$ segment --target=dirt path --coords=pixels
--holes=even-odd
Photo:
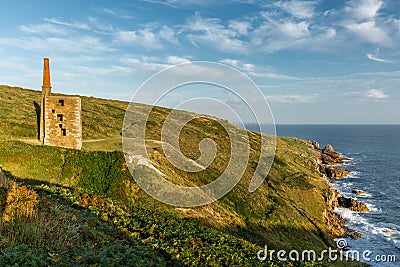
[[[29,144],[32,144],[39,145],[43,143],[37,139],[23,139],[21,138],[16,140]]]
[[[112,138],[110,139],[87,139],[81,141],[84,143],[97,142],[109,140],[112,140]]]

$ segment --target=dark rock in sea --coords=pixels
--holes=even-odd
[[[329,144],[325,146],[325,148],[321,151],[321,155],[322,163],[325,164],[331,165],[334,164],[339,164],[343,163],[347,160],[349,160],[348,158],[344,157],[338,152],[336,152],[332,146],[332,145]]]
[[[359,238],[363,236],[363,234],[351,228],[346,225],[342,228],[345,230],[345,235],[346,237],[350,237],[351,239],[355,239]]]
[[[331,146],[333,145],[327,144],[323,150],[324,153],[330,153],[334,152],[334,148]]]
[[[349,159],[341,155],[340,154],[340,153],[335,151],[331,144],[326,145],[324,149],[321,149],[319,143],[318,143],[314,141],[309,141],[307,142],[312,151],[312,152],[315,156],[321,165],[322,164],[331,165],[336,164],[340,164],[345,163],[345,161],[349,160]]]
[[[343,156],[338,152],[334,151],[334,149],[331,144],[326,145],[324,149],[320,149],[320,145],[314,141],[307,141],[308,144],[315,159],[315,164],[319,166],[319,172],[329,178],[339,178],[344,177],[350,174],[350,171],[342,168],[332,166],[330,165],[341,164],[350,159]]]
[[[338,207],[347,208],[353,211],[358,212],[368,212],[370,211],[366,204],[363,203],[356,200],[357,199],[342,197],[344,196],[341,196],[337,199],[338,203]]]
[[[321,165],[320,168],[320,172],[326,175],[327,177],[332,178],[341,178],[346,176],[350,174],[351,172],[351,171],[341,168],[328,165]]]
[[[351,193],[358,195],[366,194],[365,193],[365,192],[361,190],[356,189],[351,191],[353,192]]]
[[[348,235],[351,239],[357,239],[363,236],[360,232],[356,232],[356,231]]]

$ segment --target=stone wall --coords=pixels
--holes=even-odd
[[[81,101],[80,97],[66,96],[45,96],[43,102],[44,106],[42,110],[44,110],[44,138],[43,143],[46,145],[59,146],[68,148],[81,149],[82,145]]]

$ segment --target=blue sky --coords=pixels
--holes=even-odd
[[[399,123],[400,90],[400,0],[350,0],[280,1],[246,0],[241,1],[199,0],[180,1],[176,0],[110,1],[47,1],[7,1],[2,4],[2,15],[0,19],[0,84],[5,84],[35,89],[41,89],[42,57],[50,57],[53,91],[72,94],[79,94],[107,98],[129,100],[137,88],[150,76],[166,67],[179,63],[202,60],[220,62],[236,67],[255,81],[270,104],[276,123]]]

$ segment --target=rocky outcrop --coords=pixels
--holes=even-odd
[[[356,195],[361,195],[365,194],[365,192],[361,190],[356,189],[351,191],[353,192],[352,193]]]
[[[320,148],[320,144],[314,141],[308,141],[308,145],[309,145],[316,159],[316,161],[319,166],[319,171],[324,175],[329,178],[341,178],[346,176],[350,174],[350,171],[336,166],[331,165],[342,164],[349,160],[349,159],[343,156],[338,152],[335,151],[332,145],[328,144],[322,149]]]
[[[330,234],[334,237],[349,237],[353,239],[360,238],[362,234],[346,226],[347,222],[345,219],[335,212],[335,208],[346,208],[356,212],[368,212],[369,208],[364,203],[360,202],[353,198],[348,198],[340,195],[340,192],[331,187],[330,187],[322,193],[326,204],[326,208],[323,214],[324,221],[330,230]],[[319,167],[319,171],[324,177],[333,178],[340,178],[349,175],[351,171],[332,165],[345,163],[349,159],[343,156],[338,152],[335,151],[333,147],[329,144],[322,149],[318,143],[309,141],[308,143]],[[364,193],[362,190],[353,190],[353,193],[358,195]]]
[[[348,160],[350,160],[349,159],[339,154],[341,153],[337,152],[336,152],[332,146],[333,145],[327,144],[324,149],[321,150],[321,155],[322,163],[325,164],[331,165],[336,164],[341,164]]]
[[[336,190],[332,188],[327,189],[323,191],[323,196],[326,204],[326,208],[323,214],[323,218],[325,223],[328,227],[330,231],[331,236],[336,237],[345,237],[346,233],[344,229],[345,223],[346,225],[346,220],[336,213],[335,212],[335,208],[337,207],[338,203],[338,198],[340,197],[340,193]]]
[[[343,168],[336,167],[328,165],[320,165],[320,172],[326,175],[327,177],[332,178],[341,178],[346,176],[350,174],[352,172]]]
[[[346,232],[346,236],[351,238],[352,239],[357,239],[363,236],[362,233],[358,232],[353,229],[350,228],[346,226],[344,226],[344,228]]]
[[[363,236],[360,232],[354,231],[353,231],[347,235],[352,239],[357,239]]]
[[[370,211],[366,204],[363,203],[357,200],[352,198],[348,198],[341,196],[338,199],[338,207],[347,208],[353,211],[360,212],[368,212]]]
[[[368,207],[363,203],[351,198],[347,198],[340,195],[340,192],[332,188],[329,188],[323,192],[324,199],[326,203],[326,208],[323,214],[323,218],[330,231],[331,236],[336,237],[349,237],[353,239],[360,238],[362,234],[346,226],[347,222],[345,219],[335,212],[335,208],[347,208],[353,211],[360,212],[365,212],[369,211]]]

